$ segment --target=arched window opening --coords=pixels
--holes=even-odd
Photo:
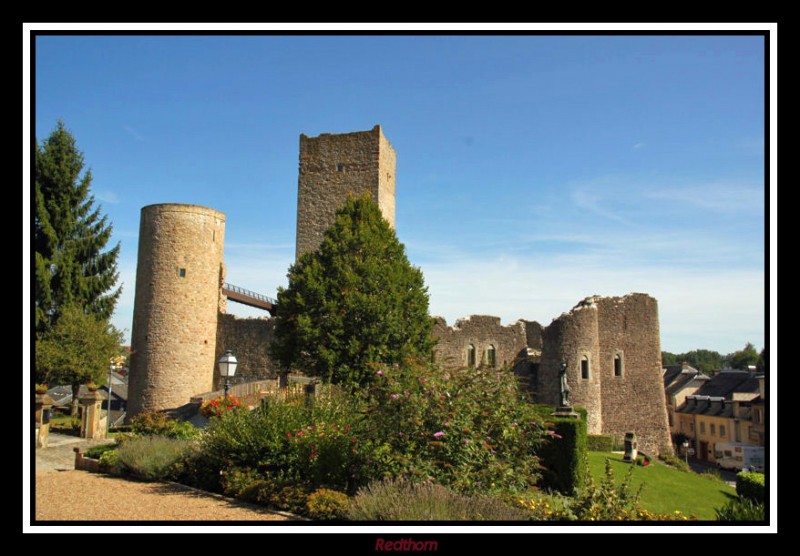
[[[467,365],[470,369],[475,367],[476,359],[475,346],[471,344],[467,348]]]
[[[589,380],[589,374],[590,370],[589,365],[589,361],[587,356],[583,356],[581,360],[581,378],[584,380]]]

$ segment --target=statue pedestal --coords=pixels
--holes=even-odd
[[[571,406],[559,406],[554,413],[550,414],[555,417],[568,418],[572,418],[579,419],[581,414],[576,413]]]

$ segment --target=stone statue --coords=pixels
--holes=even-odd
[[[560,379],[560,401],[561,399],[560,407],[570,407],[570,403],[569,399],[570,391],[569,387],[567,383],[567,366],[566,362],[562,362],[559,375]]]

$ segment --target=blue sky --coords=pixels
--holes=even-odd
[[[39,36],[35,43],[35,137],[45,139],[60,117],[73,132],[93,174],[93,193],[114,226],[114,242],[122,243],[119,267],[124,290],[113,321],[130,335],[140,209],[148,204],[172,202],[204,205],[227,213],[225,257],[229,282],[273,296],[294,259],[299,136],[367,130],[379,123],[397,151],[397,232],[413,264],[422,269],[429,287],[431,312],[452,322],[469,314],[493,314],[507,323],[523,318],[546,324],[587,296],[646,292],[659,300],[662,349],[674,352],[703,348],[729,353],[752,341],[761,350],[765,340],[765,95],[764,38],[757,36],[136,36]],[[229,302],[229,313],[261,315]]]

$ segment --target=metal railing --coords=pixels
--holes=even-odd
[[[231,284],[226,283],[223,285],[223,289],[236,293],[255,299],[269,303],[274,305],[277,303],[275,299]]]

